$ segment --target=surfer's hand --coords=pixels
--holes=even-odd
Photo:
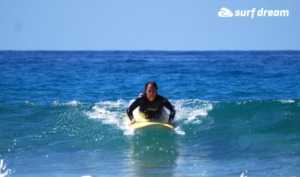
[[[134,120],[132,120],[129,125],[129,126],[137,122]]]
[[[174,126],[174,125],[171,120],[168,120],[168,124]]]
[[[143,93],[141,93],[140,92],[139,97],[142,97],[143,95]]]

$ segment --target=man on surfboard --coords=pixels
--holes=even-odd
[[[131,122],[130,125],[135,123],[135,122],[132,111],[138,107],[140,107],[140,112],[144,113],[147,119],[159,119],[163,110],[163,106],[170,110],[169,118],[168,120],[168,124],[173,125],[173,123],[172,122],[175,116],[176,112],[173,105],[164,97],[160,95],[157,94],[157,92],[158,88],[156,83],[152,81],[145,83],[145,90],[144,94],[142,94],[129,106],[127,110],[127,114]]]

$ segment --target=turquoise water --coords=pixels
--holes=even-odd
[[[300,51],[226,51],[202,52],[134,51],[0,51],[0,117],[2,124],[0,132],[0,176],[79,176],[89,175],[93,177],[102,176],[247,176],[296,176],[300,174],[300,98]],[[135,132],[127,127],[128,121],[125,117],[125,111],[128,106],[143,90],[145,82],[152,80],[158,82],[159,94],[166,96],[175,107],[177,112],[175,119],[176,128],[174,132]]]

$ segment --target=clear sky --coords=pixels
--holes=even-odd
[[[0,0],[0,50],[201,50],[300,50],[300,0],[294,0],[79,0]],[[233,17],[222,17],[218,15],[222,7],[232,11]],[[248,16],[236,16],[236,10],[249,10]],[[262,9],[274,11],[264,16],[257,16]],[[278,16],[282,10],[288,10],[288,16]]]

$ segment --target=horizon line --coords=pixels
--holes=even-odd
[[[300,51],[300,49],[289,49],[271,50],[267,50],[269,49],[263,50],[120,50],[116,49],[118,50],[0,50],[0,52],[37,52],[77,52],[75,51],[80,52],[207,52],[222,51],[226,52],[227,51],[264,51]]]

